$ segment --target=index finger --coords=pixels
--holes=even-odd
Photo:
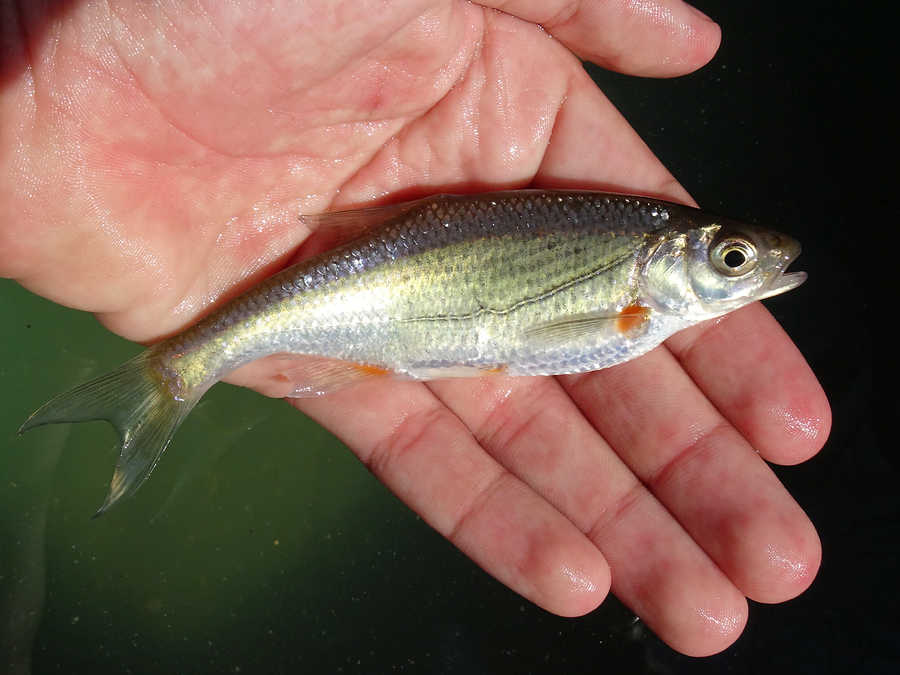
[[[589,0],[482,0],[481,4],[496,8],[530,22],[539,24],[579,56],[606,68],[627,74],[657,77],[671,77],[686,74],[706,64],[717,51],[721,38],[719,26],[701,12],[681,0],[653,0],[642,2],[600,2]]]

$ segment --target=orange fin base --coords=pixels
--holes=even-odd
[[[616,329],[621,333],[625,333],[633,330],[643,324],[649,318],[650,312],[650,308],[638,304],[634,304],[623,308],[619,313],[616,322]]]

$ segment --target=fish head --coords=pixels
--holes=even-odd
[[[775,231],[726,219],[710,218],[710,222],[691,226],[666,235],[650,256],[644,267],[644,285],[656,305],[665,310],[682,315],[691,320],[700,320],[722,315],[754,301],[771,297],[795,288],[806,280],[806,272],[785,272],[791,263],[800,255],[801,244],[793,238]]]

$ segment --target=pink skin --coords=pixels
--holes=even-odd
[[[0,273],[62,304],[94,312],[109,329],[146,343],[172,333],[295,258],[308,234],[295,215],[451,189],[573,185],[634,191],[690,202],[689,197],[588,78],[571,52],[622,72],[665,78],[701,67],[719,46],[719,27],[677,0],[619,3],[510,0],[498,11],[461,1],[316,2],[176,3],[161,10],[134,2],[72,2],[43,16],[34,3],[4,4],[0,20],[6,32],[0,84]],[[682,333],[643,359],[580,377],[446,381],[429,385],[376,380],[321,398],[294,402],[341,437],[393,491],[498,580],[553,613],[579,616],[597,607],[611,589],[675,649],[694,656],[715,653],[735,641],[746,622],[746,597],[773,603],[793,598],[811,583],[820,562],[820,545],[811,523],[762,460],[794,464],[817,453],[830,430],[829,404],[801,356],[764,308],[756,305]],[[232,380],[273,394],[272,381],[293,385],[275,361],[236,372]]]

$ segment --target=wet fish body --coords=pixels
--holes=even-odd
[[[274,354],[293,355],[305,377],[291,396],[321,395],[368,377],[387,375],[424,380],[501,373],[512,375],[550,375],[598,370],[639,356],[687,326],[800,285],[804,273],[784,274],[800,247],[789,237],[660,200],[596,192],[523,190],[474,195],[440,195],[404,204],[304,218],[313,229],[331,229],[340,237],[359,233],[346,243],[280,272],[179,335],[154,346],[110,374],[53,399],[33,414],[20,430],[54,422],[108,419],[121,433],[122,449],[105,508],[146,479],[180,422],[210,386],[244,364]]]
[[[530,339],[527,328],[600,310],[614,313],[641,300],[637,273],[645,249],[674,229],[670,209],[648,200],[576,193],[519,193],[484,196],[445,196],[427,199],[364,238],[285,270],[168,345],[166,360],[204,349],[214,353],[187,386],[218,378],[251,359],[274,353],[315,354],[379,367],[418,379],[433,379],[445,368],[503,369],[511,375],[555,374],[595,370],[635,356],[689,322],[687,318],[668,314],[639,336],[584,335],[559,345]]]

